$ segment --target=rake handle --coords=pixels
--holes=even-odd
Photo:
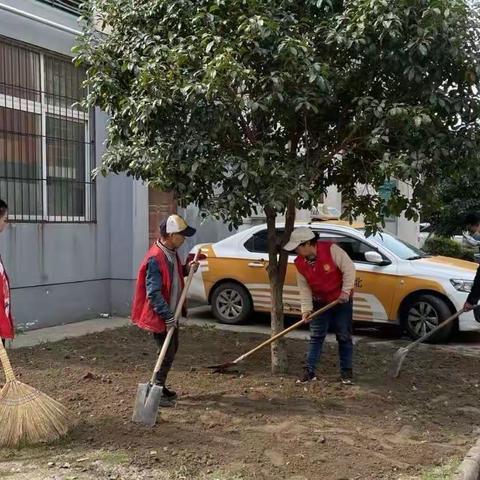
[[[15,376],[9,359],[5,348],[0,338],[0,361],[2,365],[4,371],[5,377],[7,382],[15,380]]]
[[[232,362],[236,364],[240,362],[254,353],[277,340],[303,324],[307,324],[316,317],[331,309],[340,302],[337,300],[314,312],[305,320],[302,319],[294,324],[275,335],[251,350],[242,355]]]
[[[413,348],[419,344],[422,343],[428,339],[435,334],[435,333],[443,328],[459,317],[461,314],[465,312],[464,308],[454,314],[438,325],[433,329],[425,335],[419,338],[412,343],[407,347],[409,350]]]
[[[432,336],[438,331],[456,319],[462,314],[467,311],[463,308],[448,318],[437,326],[432,330],[422,337],[416,340],[407,347],[409,350],[428,339]],[[476,305],[473,310],[478,310],[480,307],[480,305]]]
[[[169,347],[174,331],[176,327],[172,327],[168,332],[157,360],[150,382],[153,385],[155,381],[156,374],[160,369],[165,357]],[[193,268],[191,268],[188,275],[186,282],[175,311],[174,319],[176,324],[181,315],[183,306],[190,286],[195,272]],[[201,252],[201,249],[199,248],[194,258],[193,262],[197,262]]]

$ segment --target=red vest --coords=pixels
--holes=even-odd
[[[10,293],[9,280],[3,265],[1,258],[0,259],[0,338],[6,338],[10,339],[14,338],[13,318],[11,312]]]
[[[147,296],[146,285],[146,277],[148,260],[153,256],[158,263],[162,280],[162,288],[161,293],[164,299],[169,303],[171,291],[172,278],[171,278],[167,259],[165,254],[155,243],[150,249],[143,261],[139,269],[133,303],[131,316],[132,322],[142,329],[156,333],[163,333],[166,329],[165,320],[158,315],[154,310]],[[181,291],[184,287],[183,268],[177,254],[177,262],[180,278]]]
[[[310,265],[305,258],[298,256],[295,260],[295,264],[299,273],[304,276],[312,291],[312,295],[314,299],[319,300],[325,303],[330,303],[336,300],[340,295],[342,291],[343,281],[343,275],[335,263],[331,254],[332,242],[317,242],[317,256],[314,264]]]

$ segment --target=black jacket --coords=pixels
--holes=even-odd
[[[467,300],[468,304],[475,305],[479,302],[480,298],[480,267],[479,267],[473,284],[471,292]]]

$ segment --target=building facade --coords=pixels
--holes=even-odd
[[[0,197],[8,202],[11,224],[0,240],[0,250],[11,279],[14,312],[18,329],[35,328],[76,321],[106,313],[126,315],[129,311],[132,287],[138,265],[148,245],[148,191],[146,187],[123,176],[93,179],[89,173],[99,162],[104,148],[106,117],[101,111],[84,111],[77,103],[85,95],[81,83],[85,73],[73,67],[71,50],[79,29],[77,21],[79,1],[0,0]]]

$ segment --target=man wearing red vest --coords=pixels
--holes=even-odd
[[[10,339],[14,338],[13,318],[11,312],[10,291],[9,280],[2,261],[0,256],[0,338],[5,346],[5,339]],[[5,201],[0,199],[0,234],[7,228],[8,212],[8,207]]]
[[[298,255],[295,261],[297,272],[297,281],[300,292],[301,308],[303,319],[306,320],[312,312],[336,300],[340,301],[338,305],[310,322],[310,329],[311,335],[305,370],[300,382],[308,382],[316,379],[316,367],[321,355],[323,344],[330,325],[336,333],[339,350],[341,379],[344,384],[351,384],[353,379],[352,368],[353,345],[352,336],[353,307],[352,302],[355,279],[355,268],[354,264],[345,251],[333,243],[318,241],[315,233],[307,227],[301,227],[293,231],[290,239],[284,248],[289,251],[295,251]]]
[[[189,268],[198,268],[198,263],[192,263],[185,268],[181,264],[177,251],[183,244],[186,238],[195,235],[195,229],[187,225],[183,218],[177,215],[171,215],[160,224],[160,238],[154,243],[145,257],[139,269],[132,311],[132,321],[139,327],[152,333],[157,346],[161,349],[169,329],[175,328],[168,350],[161,368],[156,377],[156,384],[163,387],[163,397],[160,404],[167,407],[173,406],[177,395],[166,387],[166,380],[178,349],[179,336],[174,314],[184,286],[184,277],[188,272]]]

